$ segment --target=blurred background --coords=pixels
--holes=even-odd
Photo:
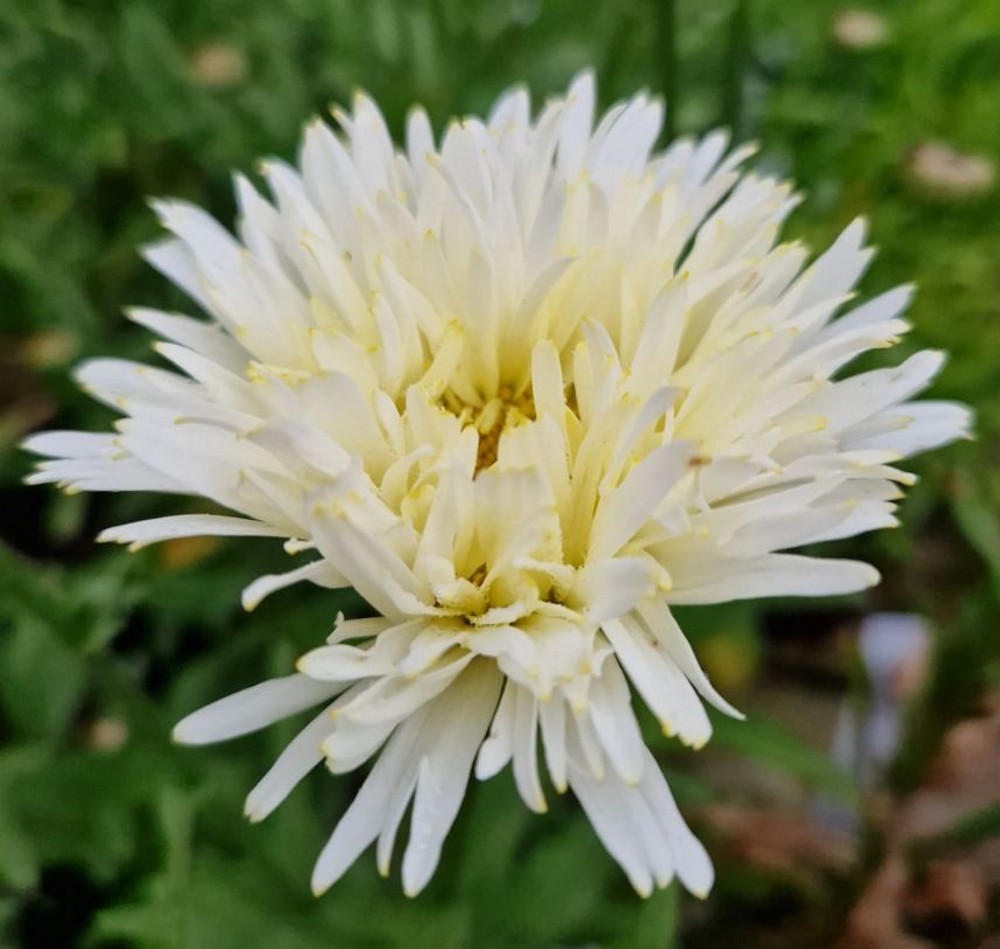
[[[1000,946],[1000,721],[1000,192],[1000,6],[993,0],[901,0],[853,10],[831,0],[628,0],[586,4],[563,0],[0,0],[0,945],[33,947],[449,947]],[[508,774],[473,787],[432,886],[415,902],[378,877],[369,854],[322,900],[308,894],[312,860],[361,779],[316,773],[261,827],[242,820],[242,798],[295,730],[293,724],[208,750],[172,748],[168,730],[185,712],[269,675],[281,674],[357,600],[317,588],[276,595],[251,616],[238,608],[242,585],[283,561],[269,541],[180,540],[134,555],[93,545],[97,530],[120,521],[185,510],[175,498],[61,495],[20,485],[31,463],[15,446],[39,427],[106,428],[110,414],[75,390],[68,368],[92,354],[152,358],[146,334],[122,319],[122,306],[193,307],[139,261],[135,247],[158,233],[145,196],[182,195],[232,222],[231,169],[253,170],[257,156],[293,157],[303,122],[362,86],[375,96],[398,133],[410,102],[423,102],[435,120],[484,110],[505,86],[523,81],[541,102],[587,65],[596,68],[603,105],[645,87],[668,97],[670,134],[699,133],[722,124],[763,145],[756,167],[794,178],[808,196],[787,231],[821,248],[856,214],[868,215],[879,254],[862,288],[869,293],[915,279],[914,332],[890,358],[927,345],[952,352],[934,395],[971,402],[978,412],[978,438],[914,462],[920,480],[903,506],[904,529],[825,547],[827,552],[871,559],[886,576],[882,586],[860,598],[689,609],[681,619],[717,686],[750,714],[745,725],[720,719],[711,746],[696,755],[649,733],[680,803],[717,862],[718,886],[704,904],[671,889],[639,901],[570,799],[539,820],[520,805]]]

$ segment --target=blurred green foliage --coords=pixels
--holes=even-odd
[[[316,774],[264,825],[250,828],[240,818],[242,798],[291,734],[292,725],[208,751],[174,749],[168,739],[171,723],[201,704],[289,667],[297,653],[324,637],[338,609],[358,609],[357,600],[321,592],[277,595],[249,617],[237,608],[242,584],[280,562],[267,542],[174,545],[135,556],[91,546],[97,526],[179,509],[175,500],[64,497],[18,485],[29,464],[14,445],[33,426],[104,427],[110,416],[75,390],[66,373],[71,362],[95,353],[145,356],[149,340],[119,316],[123,304],[188,305],[140,262],[134,247],[157,233],[145,196],[167,194],[189,198],[231,221],[230,173],[269,153],[291,157],[303,122],[364,86],[399,131],[410,102],[422,101],[439,125],[451,115],[482,111],[507,84],[524,82],[541,98],[562,88],[577,69],[595,66],[604,102],[665,81],[664,1],[580,4],[564,0],[90,0],[0,0],[0,501],[0,926],[8,943],[34,946],[267,947],[668,946],[684,919],[685,944],[707,945],[713,922],[773,895],[723,859],[713,902],[700,908],[672,889],[640,904],[570,801],[558,801],[545,821],[525,813],[505,776],[474,789],[447,846],[443,867],[426,895],[412,903],[379,879],[367,857],[321,901],[308,895],[309,866],[359,780]],[[917,463],[923,479],[905,508],[906,530],[840,546],[877,562],[888,579],[869,604],[927,613],[940,627],[934,673],[897,771],[902,785],[917,783],[943,729],[1000,678],[995,634],[1000,578],[1000,239],[998,191],[960,196],[927,176],[920,147],[936,141],[996,161],[1000,155],[1000,7],[992,0],[927,0],[879,4],[887,34],[870,48],[851,48],[832,31],[837,4],[772,0],[681,0],[677,4],[675,127],[693,133],[724,122],[762,143],[761,167],[796,178],[808,195],[790,230],[819,247],[856,214],[867,215],[880,252],[865,291],[915,279],[921,283],[906,347],[939,346],[953,353],[936,393],[970,402],[979,411],[978,440]],[[720,722],[718,741],[810,787],[851,800],[852,790],[821,754],[760,716],[743,726]],[[726,628],[719,661],[753,676],[759,611],[704,610],[688,624],[702,640]],[[714,799],[712,788],[686,771],[690,756],[660,743],[682,804]],[[804,900],[817,932],[836,923],[838,900]]]

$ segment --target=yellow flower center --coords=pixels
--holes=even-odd
[[[516,394],[510,386],[501,386],[495,397],[484,400],[481,405],[471,405],[464,402],[451,390],[442,397],[442,404],[460,419],[464,426],[475,428],[479,437],[475,473],[492,466],[497,460],[500,440],[505,430],[535,419],[535,408],[530,386]]]

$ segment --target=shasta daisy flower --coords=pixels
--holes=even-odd
[[[188,203],[155,202],[170,238],[147,249],[146,258],[205,310],[207,321],[140,308],[129,315],[164,339],[156,348],[178,371],[100,359],[79,370],[83,386],[123,414],[115,434],[47,433],[31,438],[28,448],[48,457],[31,478],[77,490],[153,490],[202,496],[240,515],[180,515],[113,527],[101,539],[137,545],[189,535],[276,536],[302,564],[247,586],[244,606],[295,582],[357,589],[379,616],[338,621],[326,642],[300,658],[296,674],[258,684],[192,714],[175,728],[179,742],[231,739],[312,707],[319,710],[248,796],[247,814],[260,821],[322,760],[335,774],[376,762],[318,859],[312,885],[324,891],[376,840],[379,869],[387,874],[397,830],[412,801],[411,830],[401,866],[405,892],[417,893],[430,879],[472,773],[483,780],[511,763],[518,791],[531,810],[545,811],[539,756],[557,793],[572,789],[604,844],[641,894],[676,877],[698,895],[712,886],[712,863],[683,820],[636,723],[633,689],[671,737],[698,748],[712,732],[702,699],[736,716],[708,682],[669,607],[774,595],[829,595],[861,590],[879,579],[870,565],[778,551],[892,525],[902,457],[957,438],[969,425],[965,408],[941,402],[910,402],[942,365],[941,354],[921,351],[895,368],[842,375],[855,355],[896,343],[911,290],[901,287],[838,316],[871,256],[858,221],[811,265],[804,246],[777,242],[781,223],[796,201],[787,183],[737,171],[752,150],[729,151],[722,132],[654,152],[662,106],[643,95],[613,107],[593,129],[594,82],[585,75],[533,120],[525,91],[505,94],[487,119],[454,122],[437,143],[423,111],[410,114],[404,151],[395,151],[377,106],[360,95],[336,132],[317,120],[306,131],[297,169],[275,160],[263,165],[271,200],[238,177],[239,237]]]

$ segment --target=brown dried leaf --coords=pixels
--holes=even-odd
[[[849,868],[855,857],[851,838],[823,827],[805,815],[774,812],[769,810],[712,805],[703,810],[704,819],[723,839],[737,858],[760,869],[791,874],[812,869],[824,869],[842,872]]]
[[[917,917],[928,917],[941,916],[956,917],[973,928],[985,921],[988,905],[988,886],[982,870],[970,861],[940,860],[931,862],[920,884],[909,892],[906,902],[906,912]]]

